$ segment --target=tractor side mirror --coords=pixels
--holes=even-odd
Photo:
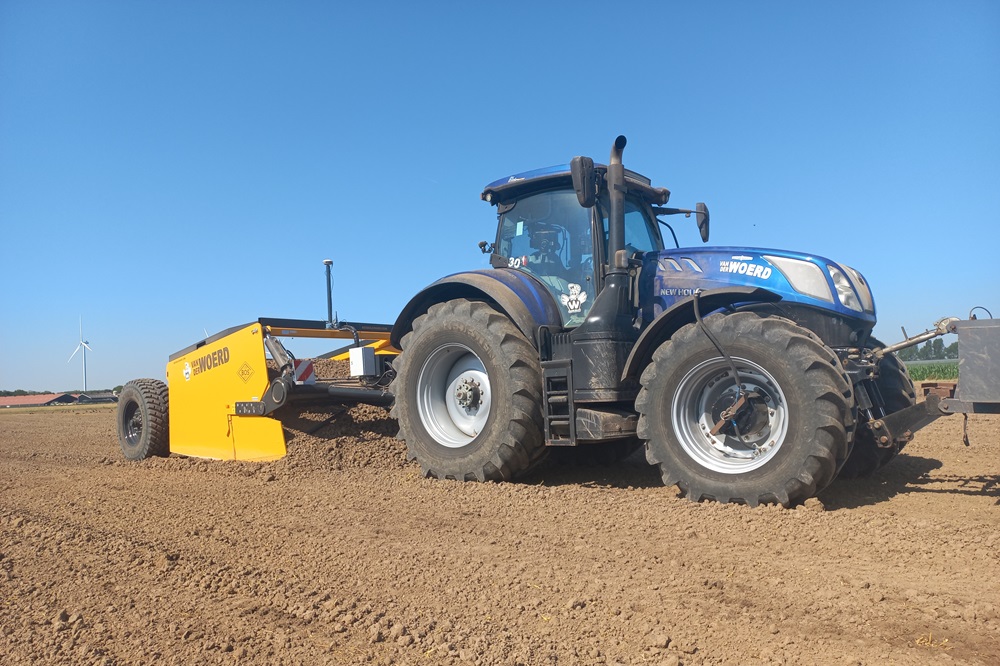
[[[709,239],[709,212],[706,204],[700,202],[696,204],[696,221],[702,240],[707,243]]]
[[[572,159],[570,164],[573,186],[581,207],[590,208],[595,205],[597,192],[597,178],[592,157],[577,156]]]

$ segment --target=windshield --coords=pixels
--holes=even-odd
[[[524,271],[537,277],[553,295],[560,308],[564,326],[571,327],[583,322],[594,298],[594,268],[591,215],[589,210],[580,206],[573,190],[558,190],[536,194],[523,198],[501,214],[499,254],[508,259],[508,267]]]

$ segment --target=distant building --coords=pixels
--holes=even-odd
[[[79,394],[76,401],[82,404],[107,403],[115,403],[118,401],[118,397],[113,391],[98,391]]]
[[[64,393],[58,394],[43,394],[19,396],[0,397],[0,408],[49,406],[63,404],[71,404],[76,402],[76,398],[72,395]]]

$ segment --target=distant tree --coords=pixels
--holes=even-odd
[[[937,360],[958,359],[958,341],[946,346],[941,338],[935,338],[935,339],[927,341],[922,345],[918,345],[904,349],[897,353],[898,358],[904,362]]]

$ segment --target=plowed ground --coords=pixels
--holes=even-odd
[[[1000,664],[1000,505],[1000,417],[973,416],[969,422],[970,449],[962,446],[962,417],[943,418],[920,433],[898,459],[872,479],[839,482],[798,510],[690,503],[663,486],[640,454],[614,467],[552,466],[516,483],[478,484],[423,479],[395,437],[396,425],[381,408],[354,407],[307,436],[306,421],[320,425],[329,415],[303,414],[286,459],[271,463],[226,463],[174,457],[128,463],[119,454],[111,408],[0,412],[0,662],[15,664],[869,664]]]

